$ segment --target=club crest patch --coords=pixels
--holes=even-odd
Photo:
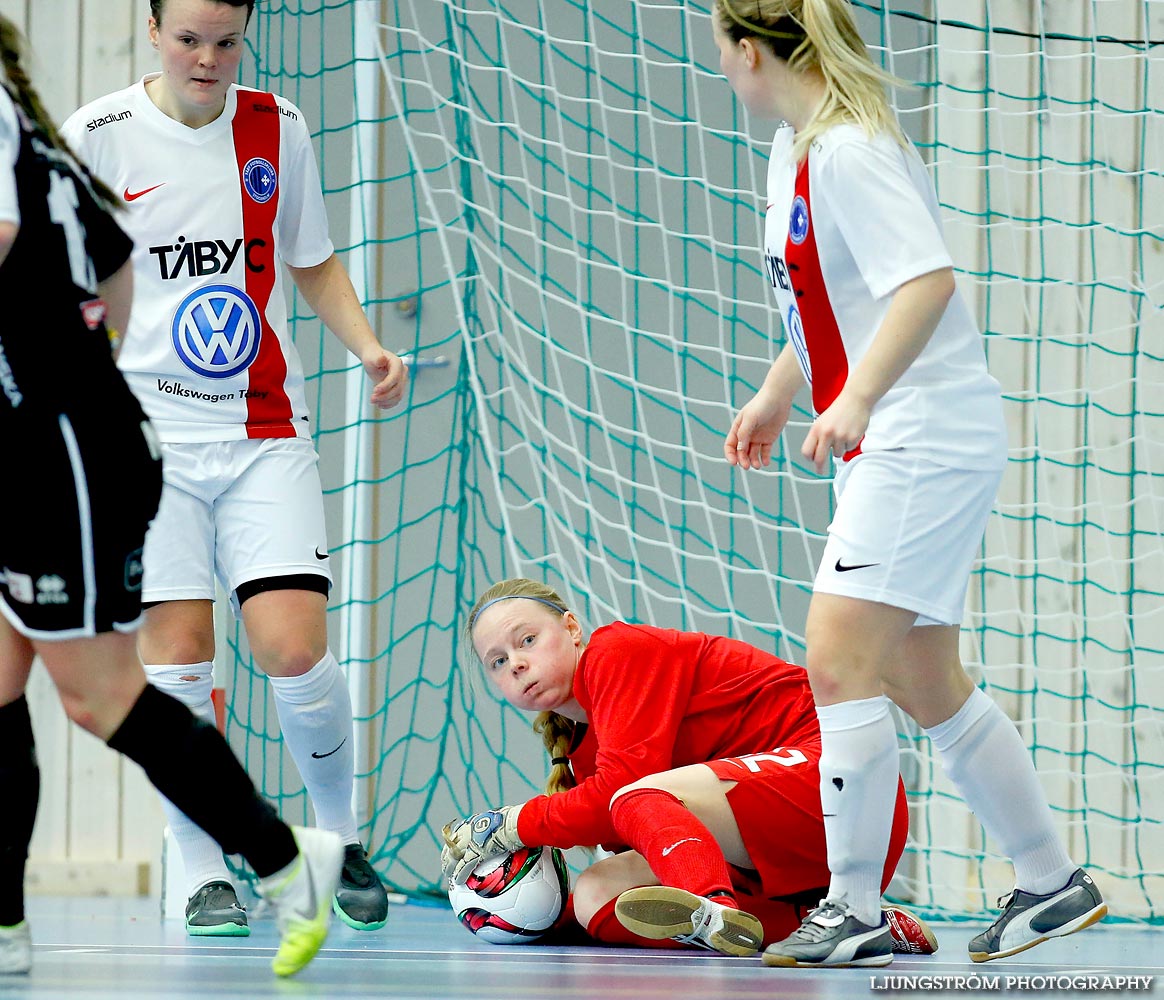
[[[261,204],[266,203],[275,193],[277,186],[277,174],[275,169],[269,161],[261,157],[253,157],[244,166],[242,172],[242,178],[245,189],[254,202]]]
[[[805,198],[801,195],[797,195],[794,199],[792,204],[789,221],[789,237],[794,244],[800,245],[806,237],[809,229],[809,215],[808,208]]]

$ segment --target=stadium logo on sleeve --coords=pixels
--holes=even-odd
[[[261,336],[261,322],[258,309],[250,297],[241,289],[225,284],[214,284],[197,289],[183,300],[176,311],[172,323],[172,342],[178,357],[194,374],[213,379],[229,379],[247,369],[257,357]]]
[[[275,169],[269,161],[261,157],[253,157],[244,166],[242,172],[243,183],[246,191],[255,202],[261,204],[266,203],[274,195],[277,185],[277,174]]]
[[[97,130],[107,124],[119,122],[133,117],[132,111],[127,110],[110,113],[100,118],[96,118],[87,122],[86,129],[91,132]]]
[[[790,214],[789,225],[789,237],[794,244],[799,245],[803,242],[807,235],[809,227],[809,216],[807,204],[802,195],[797,195],[793,201]]]

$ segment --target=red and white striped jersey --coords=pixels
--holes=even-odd
[[[183,442],[310,436],[302,368],[288,332],[283,263],[302,268],[325,262],[333,252],[310,136],[299,109],[280,97],[237,86],[229,88],[224,114],[208,125],[193,130],[159,111],[145,91],[147,77],[132,86],[92,102],[70,116],[61,132],[90,170],[123,197],[127,207],[119,221],[134,239],[134,308],[118,364],[164,441]]]
[[[837,398],[850,372],[868,352],[896,290],[908,280],[953,265],[942,232],[937,197],[917,151],[884,133],[871,138],[855,125],[834,125],[813,142],[805,161],[792,160],[793,129],[785,124],[776,133],[769,164],[765,237],[765,272],[775,292],[785,329],[811,387],[814,411],[821,413]],[[863,441],[846,459],[862,452],[901,449],[953,468],[997,468],[1007,457],[1000,387],[987,370],[981,334],[962,296],[956,291],[932,336],[916,360],[875,406]]]

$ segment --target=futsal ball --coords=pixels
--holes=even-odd
[[[495,944],[521,944],[534,942],[550,929],[562,914],[569,891],[568,872],[562,852],[556,847],[528,847],[480,862],[464,884],[453,886],[449,891],[450,902],[460,922],[479,939]]]

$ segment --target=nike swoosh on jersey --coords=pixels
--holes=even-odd
[[[124,190],[123,197],[126,202],[131,202],[163,186],[165,182],[161,183],[137,192],[131,192],[128,187]]]
[[[843,565],[840,559],[837,559],[834,569],[838,572],[846,572],[859,569],[872,567],[877,565],[879,563]]]

